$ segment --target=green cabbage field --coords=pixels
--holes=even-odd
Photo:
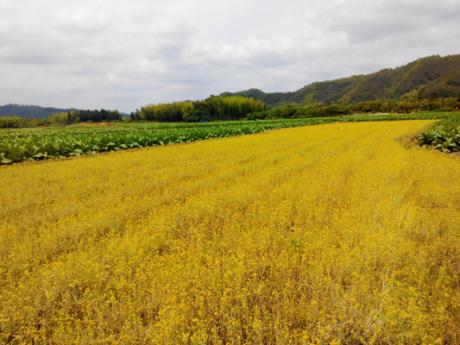
[[[339,122],[390,120],[435,119],[460,118],[460,113],[415,113],[411,114],[369,115],[336,116],[312,118],[239,121],[227,121],[196,123],[117,123],[109,126],[93,125],[60,127],[42,127],[26,129],[0,129],[0,164],[9,164],[29,160],[40,160],[55,157],[69,157],[102,152],[187,142],[206,139],[257,133],[272,129]]]

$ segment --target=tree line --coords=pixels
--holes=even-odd
[[[359,113],[408,113],[420,111],[453,111],[460,110],[460,95],[456,97],[432,99],[408,100],[375,100],[344,104],[344,103],[313,104],[307,105],[289,104],[285,104],[268,108],[268,109],[250,114],[246,118],[251,119],[290,118],[307,117],[312,117],[349,115]]]
[[[80,122],[100,122],[113,121],[117,121],[121,120],[121,116],[118,110],[111,110],[102,109],[98,110],[73,110],[66,113],[67,117],[67,122],[71,123]]]
[[[349,115],[359,113],[408,113],[420,111],[460,111],[460,95],[457,97],[410,100],[376,100],[351,103],[340,103],[312,104],[302,105],[290,103],[268,107],[262,101],[242,96],[212,96],[204,100],[167,103],[145,106],[130,115],[131,121],[145,121],[176,122],[187,121],[191,122],[221,120],[288,118],[332,116]],[[102,109],[100,110],[78,110],[56,113],[43,119],[32,119],[16,116],[0,117],[0,128],[16,128],[55,125],[65,125],[82,122],[119,121],[123,119],[119,111]]]
[[[131,113],[131,120],[136,121],[147,121],[178,122],[185,121],[192,122],[218,120],[235,120],[244,118],[249,114],[265,110],[267,107],[264,102],[250,98],[239,96],[212,96],[204,100],[167,103],[145,106],[135,112]]]
[[[111,110],[101,109],[99,110],[74,110],[62,112],[58,112],[44,118],[28,118],[20,116],[14,116],[0,117],[0,128],[16,128],[33,127],[53,125],[66,125],[83,122],[99,122],[118,121],[122,120],[121,114],[116,110]]]

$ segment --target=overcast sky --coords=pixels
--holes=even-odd
[[[116,108],[123,111],[130,111],[144,104],[177,100],[205,98],[209,95],[255,87],[268,91],[292,91],[311,82],[376,71],[386,67],[396,67],[419,57],[460,53],[460,0],[238,0],[129,0],[0,0],[0,104],[13,103],[82,108]]]

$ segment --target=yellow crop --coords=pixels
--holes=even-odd
[[[348,123],[280,130],[262,134],[73,159],[2,167],[0,173],[0,343],[32,344],[460,344],[460,159],[406,144],[398,138],[416,134],[431,122],[423,121],[402,122]]]

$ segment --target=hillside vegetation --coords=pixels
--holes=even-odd
[[[397,139],[417,134],[432,121],[391,122],[346,123],[281,130],[268,133],[128,152],[68,160],[0,167],[0,301],[0,344],[289,344],[298,345],[341,344],[460,344],[460,202],[459,159],[421,148],[404,148]]]
[[[62,112],[66,112],[70,109],[65,109],[49,107],[43,107],[32,105],[27,105],[9,104],[7,105],[0,106],[0,117],[5,116],[20,116],[26,118],[44,118],[49,116],[55,113]]]
[[[452,97],[460,96],[460,55],[443,56],[433,56],[420,59],[398,68],[382,70],[371,74],[354,76],[335,80],[312,83],[294,92],[288,92],[266,93],[258,89],[254,89],[233,93],[225,93],[222,95],[239,95],[261,100],[270,105],[282,103],[325,103],[332,102],[345,103],[384,99],[407,99],[411,100],[418,99]]]
[[[111,110],[102,109],[98,110],[72,110],[54,113],[48,116],[39,118],[33,117],[11,116],[0,116],[0,128],[27,128],[49,126],[63,126],[77,123],[94,122],[105,122],[122,121],[123,119],[120,113],[116,110]]]
[[[251,89],[234,93],[225,92],[218,96],[211,96],[206,99],[197,101],[183,101],[170,103],[146,105],[131,114],[132,120],[163,121],[171,122],[176,121],[229,120],[240,119],[251,113],[263,111],[266,106],[285,104],[317,105],[334,103],[347,106],[357,103],[366,103],[370,101],[386,101],[390,100],[403,102],[402,106],[394,105],[389,107],[391,112],[398,112],[397,108],[405,108],[404,102],[412,102],[416,104],[421,100],[435,100],[440,103],[444,98],[460,99],[460,54],[442,57],[434,56],[420,59],[398,68],[382,70],[371,74],[354,76],[335,80],[312,83],[294,92],[286,92],[266,93],[257,89]],[[0,106],[0,116],[20,116],[24,118],[46,118],[55,113],[70,113],[71,109],[48,108],[10,104],[5,106]],[[90,116],[89,121],[100,121],[101,116]],[[419,107],[415,110],[430,110]],[[35,125],[34,121],[29,123],[30,127]],[[438,107],[431,110],[444,110]],[[48,123],[45,119],[41,124]],[[89,113],[90,111],[76,111]],[[338,114],[333,112],[328,115]]]

